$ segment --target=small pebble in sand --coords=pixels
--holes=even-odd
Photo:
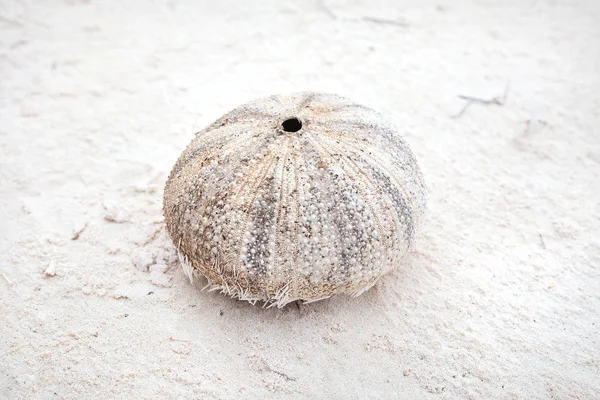
[[[47,277],[52,277],[56,276],[56,264],[53,260],[49,262],[49,264],[44,271],[44,275]]]

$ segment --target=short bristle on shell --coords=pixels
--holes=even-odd
[[[382,275],[396,267],[411,247],[426,205],[426,194],[423,178],[414,156],[401,136],[377,112],[336,95],[315,93],[272,96],[246,104],[230,112],[196,135],[175,164],[166,183],[163,210],[168,231],[191,281],[194,272],[207,277],[210,288],[241,299],[280,307],[295,300],[316,301],[341,293],[357,296],[373,286]]]

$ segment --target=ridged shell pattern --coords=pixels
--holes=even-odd
[[[185,264],[207,278],[210,286],[232,296],[251,301],[262,300],[280,307],[294,300],[315,301],[343,292],[358,295],[372,286],[381,276],[395,267],[410,248],[426,204],[425,188],[420,170],[412,153],[400,135],[375,111],[335,95],[314,93],[273,96],[246,104],[230,112],[196,135],[176,163],[167,181],[164,196],[164,213],[168,231]]]

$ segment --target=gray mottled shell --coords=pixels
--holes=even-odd
[[[168,231],[185,264],[205,276],[213,287],[244,300],[263,300],[281,306],[295,300],[315,301],[340,293],[360,294],[369,288],[383,275],[396,266],[412,245],[426,202],[425,186],[416,160],[402,137],[375,111],[335,95],[314,93],[273,96],[248,103],[230,112],[196,135],[177,161],[167,181],[164,194],[164,214]],[[298,132],[285,132],[282,123],[296,117],[303,125]]]

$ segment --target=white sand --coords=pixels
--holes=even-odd
[[[445,1],[259,2],[170,2],[28,1],[0,1],[0,210],[0,399],[212,398],[225,399],[264,398],[474,398],[597,399],[600,387],[600,1]],[[401,267],[360,298],[340,297],[310,305],[264,310],[188,284],[162,227],[161,198],[165,176],[194,133],[242,102],[275,93],[312,90],[338,93],[382,111],[398,124],[417,156],[430,188],[430,207],[417,248]],[[501,95],[509,81],[505,105],[472,104],[460,118],[451,118],[464,104],[460,94],[490,99]]]

